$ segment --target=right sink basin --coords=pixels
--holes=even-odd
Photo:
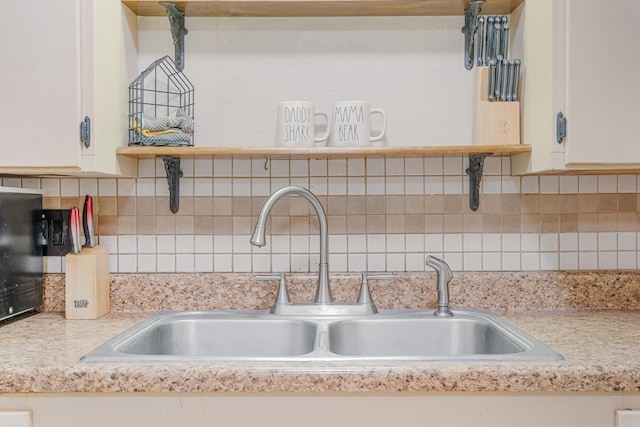
[[[471,360],[506,361],[545,361],[562,360],[561,355],[509,323],[490,313],[470,311],[456,311],[454,317],[446,318],[430,316],[418,316],[412,317],[408,314],[397,318],[391,313],[387,316],[347,320],[333,323],[328,326],[329,348],[331,352],[342,356],[387,359]]]

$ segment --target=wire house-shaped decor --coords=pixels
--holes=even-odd
[[[192,146],[194,129],[194,88],[183,72],[179,71],[174,62],[168,55],[155,61],[129,85],[129,145],[170,146]]]

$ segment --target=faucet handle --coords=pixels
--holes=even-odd
[[[393,276],[389,274],[383,274],[363,273],[361,276],[361,284],[358,298],[357,303],[362,304],[374,304],[371,296],[369,287],[368,280],[390,280]]]
[[[278,292],[276,298],[276,304],[289,304],[291,301],[288,292],[285,278],[286,274],[282,273],[278,275],[260,275],[256,276],[256,280],[263,281],[273,281],[278,280],[279,282]]]

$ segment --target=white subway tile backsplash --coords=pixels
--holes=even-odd
[[[142,254],[156,254],[156,236],[152,235],[142,235],[137,237],[137,253]],[[155,257],[154,260],[155,263]]]
[[[348,261],[348,271],[353,272],[364,272],[368,270],[367,263],[367,258],[366,254],[360,253],[350,253],[347,255]]]
[[[617,233],[613,232],[602,232],[598,234],[598,251],[614,251],[618,250]]]
[[[84,178],[79,180],[79,194],[82,196],[86,195],[90,195],[94,197],[98,195],[98,180],[94,178]],[[23,179],[23,186],[27,186],[29,188],[34,188],[27,185]],[[135,189],[135,180],[132,179],[134,187]]]
[[[364,177],[347,177],[347,194],[356,196],[357,195],[366,195],[366,183]]]
[[[176,272],[195,272],[195,259],[193,253],[188,254],[178,253],[175,255],[176,261]]]
[[[598,193],[598,179],[596,175],[581,175],[578,177],[579,181],[579,193],[585,194],[594,193]]]
[[[459,252],[463,252],[463,247],[462,234],[446,234],[443,236],[444,248],[444,253]]]
[[[253,273],[267,273],[271,272],[271,255],[267,254],[254,254],[251,260],[253,262],[252,269]]]
[[[216,253],[214,256],[214,272],[220,273],[231,272],[233,271],[233,256],[229,253]]]
[[[579,243],[578,247],[580,251],[596,251],[598,248],[598,233],[584,233],[579,233],[578,239]]]
[[[464,170],[469,165],[464,163],[468,161],[465,159],[464,161],[462,157],[445,157],[443,160],[443,174],[446,175],[464,176]]]
[[[186,178],[184,177],[180,179],[180,196],[185,196],[187,197],[194,196],[194,179],[192,178]],[[118,195],[122,196],[121,194]]]
[[[176,254],[158,254],[156,260],[158,271],[164,273],[176,272]]]
[[[556,176],[540,176],[540,194],[555,194],[559,193],[559,178]]]
[[[162,178],[156,178],[155,181],[155,195],[157,196],[168,197],[169,195],[169,189],[166,178],[164,177]],[[101,189],[99,189],[101,196],[103,195]]]
[[[309,162],[309,175],[312,177],[328,177],[328,163],[327,159],[310,159]]]
[[[393,157],[389,158],[386,158],[385,166],[386,168],[384,173],[388,176],[404,176],[405,170],[404,158],[398,158]]]
[[[559,266],[559,256],[557,252],[545,252],[540,254],[540,270],[548,270],[553,271],[558,270]]]
[[[317,196],[323,196],[328,195],[328,180],[326,176],[322,177],[316,177],[312,176],[310,179],[310,186],[309,190]]]
[[[155,178],[138,178],[136,184],[136,194],[140,197],[144,197],[155,196]]]
[[[130,255],[118,255],[118,271],[122,273],[137,273],[137,255],[132,254]]]
[[[237,197],[238,196],[251,196],[251,178],[234,178],[231,183],[232,185],[232,195]],[[214,195],[219,195],[214,192]]]
[[[366,176],[385,176],[385,158],[366,158]]]
[[[430,195],[439,195],[444,194],[444,178],[441,176],[425,176],[425,194]]]
[[[617,175],[600,175],[596,178],[598,178],[598,193],[617,193]]]
[[[270,164],[271,162],[271,177],[284,177],[288,178],[290,175],[290,167],[288,159],[271,159]],[[255,167],[253,172],[255,175]],[[262,169],[264,170],[264,166]]]
[[[232,254],[233,264],[233,272],[240,273],[246,273],[251,272],[252,264],[252,256],[249,254]],[[275,271],[288,271],[289,267],[289,257],[286,255],[272,255],[272,269]]]
[[[559,176],[559,190],[560,194],[578,194],[578,176]]]
[[[633,232],[619,232],[617,238],[617,250],[622,251],[635,251],[637,248],[636,244],[637,240],[637,233]]]
[[[638,268],[638,252],[634,251],[621,251],[617,252],[618,256],[618,268],[622,270],[633,270]]]
[[[117,192],[116,179],[105,178],[98,180],[98,190],[99,196],[103,197],[108,196],[117,196]],[[166,178],[165,180],[165,187],[166,185]]]
[[[391,272],[398,271],[405,271],[406,267],[405,266],[405,258],[404,254],[388,253],[386,256],[386,265],[385,272],[387,271]]]
[[[183,177],[187,177],[190,178],[194,177],[194,159],[189,159],[183,158],[180,162],[180,169],[183,173]]]
[[[598,253],[594,252],[580,251],[579,254],[579,269],[584,271],[587,270],[598,270]]]
[[[482,250],[486,252],[497,252],[501,251],[502,236],[497,233],[484,233],[482,236]]]
[[[213,159],[206,158],[204,159],[193,159],[193,177],[213,177]],[[182,167],[182,161],[180,165]]]
[[[525,176],[521,178],[521,190],[522,194],[534,194],[540,192],[539,183],[539,177],[535,176]]]
[[[598,269],[603,270],[613,270],[618,268],[618,253],[613,251],[600,251],[598,254]]]
[[[194,254],[194,272],[213,272],[213,255],[209,253],[210,254]]]
[[[232,172],[234,177],[250,177],[252,173],[252,166],[251,159],[237,158],[232,158]]]
[[[444,194],[453,195],[464,194],[463,189],[463,176],[448,176],[444,175],[443,182],[444,186],[443,188]]]
[[[502,271],[517,271],[521,270],[520,256],[520,252],[513,252],[509,253],[504,251],[502,254]]]
[[[425,195],[424,182],[424,177],[417,175],[415,176],[406,176],[404,186],[405,190],[404,194],[411,195]]]
[[[193,196],[209,197],[213,196],[213,180],[209,177],[205,178],[194,178],[193,183]]]
[[[347,178],[343,176],[331,177],[331,175],[328,179],[328,183],[329,195],[347,195]]]
[[[367,195],[384,195],[386,188],[386,182],[383,177],[367,176],[366,179],[366,189]]]
[[[367,248],[367,239],[365,235],[348,235],[348,253],[365,253]]]
[[[137,240],[136,236],[128,235],[122,235],[118,237],[118,254],[133,254],[137,253]]]
[[[529,271],[540,270],[540,253],[536,252],[521,252],[521,269],[525,271]]]
[[[378,234],[374,234],[367,236],[367,253],[382,253],[387,252],[386,243],[386,235]]]
[[[328,177],[342,177],[347,176],[347,159],[328,159]]]
[[[156,242],[157,252],[160,254],[176,254],[176,245],[175,240],[176,236],[172,235],[157,235],[156,238]]]
[[[290,271],[295,272],[305,272],[309,271],[309,255],[307,254],[292,253],[290,257]],[[330,264],[333,271],[336,271],[333,265]]]
[[[402,176],[394,176],[392,177],[387,177],[386,180],[385,193],[389,195],[400,195],[405,194],[405,178]]]
[[[175,238],[176,249],[175,252],[177,254],[194,254],[194,235],[176,235]]]
[[[487,271],[498,271],[502,269],[502,265],[501,262],[502,258],[501,253],[495,252],[484,252],[482,255],[482,270]]]
[[[156,257],[155,253],[151,254],[139,253],[137,256],[137,271],[141,273],[152,273],[157,271]]]
[[[444,175],[444,159],[441,157],[436,157],[432,158],[427,157],[424,160],[425,175],[440,176]]]
[[[357,159],[351,158],[347,160],[347,172],[348,176],[352,177],[357,176],[361,177],[365,176],[366,167],[365,164],[365,159]]]
[[[637,180],[636,175],[619,175],[617,178],[618,183],[617,192],[620,193],[633,193],[637,192]]]
[[[44,197],[56,197],[60,196],[60,179],[48,178],[44,178],[41,182]],[[10,185],[3,180],[3,185],[6,186],[10,186]]]
[[[572,251],[574,252],[559,252],[559,270],[578,270],[579,268],[578,252]]]
[[[121,178],[117,180],[117,193],[119,197],[136,197],[136,179],[125,179]],[[183,185],[181,180],[181,191]],[[83,196],[82,192],[80,195]]]
[[[290,159],[290,177],[309,177],[309,161],[305,159]]]
[[[464,271],[483,271],[483,254],[478,252],[477,253],[472,252],[468,253],[463,253],[463,265]]]
[[[231,159],[225,158],[213,158],[213,177],[231,177],[233,174],[233,164]]]
[[[424,175],[424,162],[423,158],[417,157],[406,157],[404,160],[404,172],[405,176],[412,176],[417,175],[421,176]]]

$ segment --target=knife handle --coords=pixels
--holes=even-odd
[[[75,206],[70,209],[70,234],[71,252],[76,254],[81,252],[80,237],[80,216],[79,209]]]
[[[85,247],[93,248],[95,245],[94,224],[93,205],[92,197],[90,195],[86,195],[84,204],[83,208],[82,219],[82,223],[85,239]]]

